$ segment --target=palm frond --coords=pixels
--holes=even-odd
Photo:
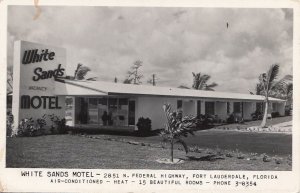
[[[264,95],[264,88],[262,83],[258,83],[256,86],[256,95]]]
[[[289,83],[286,87],[286,93],[287,95],[293,92],[293,83]]]
[[[271,83],[270,88],[270,90],[277,90],[281,91],[286,92],[286,87],[287,89],[288,85],[292,83],[292,81],[293,77],[291,75],[287,75],[285,76],[281,79],[278,81]]]
[[[92,78],[88,78],[85,80],[92,81],[96,81],[97,79],[97,77],[90,77]]]
[[[207,85],[206,82],[207,84],[207,82],[210,78],[210,76],[205,74],[203,75],[199,78],[199,81],[198,90],[202,90],[206,89]]]
[[[180,85],[180,86],[177,87],[179,88],[186,89],[190,89],[190,88],[184,85]]]
[[[207,87],[211,87],[210,88],[218,86],[218,84],[214,82],[211,84],[207,85]]]
[[[163,110],[164,110],[167,121],[166,125],[169,130],[172,130],[172,125],[174,125],[173,116],[172,118],[173,114],[172,109],[171,110],[171,106],[170,104],[166,104],[164,105],[163,106]]]
[[[205,86],[205,90],[214,91],[214,89],[213,88],[217,86],[218,86],[218,84],[214,82],[212,84],[208,85]]]
[[[86,74],[90,71],[92,70],[88,67],[82,65],[82,64],[77,66],[79,66],[79,68],[77,70],[75,79],[79,80],[83,80],[84,79]]]
[[[279,72],[279,65],[277,64],[273,64],[268,71],[267,76],[267,80],[268,88],[270,88],[270,87],[273,82],[277,77]]]
[[[291,75],[285,75],[283,79],[290,81],[293,81],[293,76]]]
[[[186,153],[188,153],[188,147],[186,143],[184,143],[186,142],[181,139],[179,139],[174,143],[178,143],[181,144],[184,148]]]
[[[201,73],[194,74],[196,73],[192,72],[193,76],[193,83],[192,88],[197,89],[198,89],[200,83],[199,79],[200,81]]]

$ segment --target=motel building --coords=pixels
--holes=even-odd
[[[54,114],[62,118],[68,115],[67,124],[71,126],[82,128],[135,130],[138,119],[142,117],[151,119],[152,129],[159,129],[164,127],[166,119],[162,106],[167,103],[171,104],[173,110],[180,109],[183,111],[183,115],[201,115],[208,114],[217,116],[221,120],[227,120],[228,116],[233,113],[241,117],[245,120],[251,120],[251,114],[255,112],[256,108],[260,107],[264,100],[263,96],[255,95],[223,92],[196,90],[143,85],[137,85],[97,81],[82,81],[66,79],[65,69],[66,67],[66,50],[62,48],[44,45],[23,41],[16,41],[14,47],[14,79],[12,111],[16,123],[25,118],[32,118],[37,119],[46,114]],[[270,98],[270,112],[279,112],[280,115],[284,115],[285,100]],[[72,98],[72,102],[71,106],[66,106],[65,101],[66,97]]]

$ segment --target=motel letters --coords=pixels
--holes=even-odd
[[[41,62],[42,60],[46,61],[50,60],[53,60],[55,55],[55,52],[52,52],[48,53],[48,49],[42,49],[40,54],[38,53],[38,49],[35,49],[31,50],[25,50],[22,61],[22,64],[28,64],[37,62]]]
[[[43,71],[44,70],[40,67],[34,69],[34,74],[36,75],[32,77],[33,81],[39,81],[41,79],[48,79],[53,77],[56,78],[60,76],[63,76],[64,74],[64,70],[66,69],[62,68],[61,69],[61,64],[59,64],[57,68],[58,69],[53,70]]]
[[[21,109],[31,109],[29,108],[37,109],[41,108],[46,109],[59,109],[63,108],[58,104],[58,97],[56,96],[34,96],[30,97],[29,95],[22,95],[21,98]]]

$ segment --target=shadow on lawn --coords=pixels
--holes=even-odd
[[[72,134],[91,135],[108,135],[121,136],[125,136],[144,137],[148,137],[155,136],[159,135],[159,134],[161,130],[154,130],[146,133],[142,133],[138,131],[122,130],[111,130],[103,129],[95,130],[97,129],[79,128],[71,128],[70,130]]]
[[[208,155],[199,157],[191,156],[187,156],[188,160],[193,161],[210,161],[223,160],[226,158],[222,157],[221,157],[217,155]]]
[[[70,130],[72,134],[99,135],[106,135],[125,136],[146,137],[157,136],[159,135],[162,129],[157,129],[146,133],[142,133],[138,131],[124,130],[99,129],[80,128],[72,127],[71,126]],[[200,128],[195,128],[194,131],[207,130],[215,127],[215,125],[206,125],[208,126],[203,126]]]

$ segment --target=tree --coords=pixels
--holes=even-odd
[[[267,116],[268,112],[269,101],[270,91],[280,82],[276,82],[275,79],[277,78],[279,71],[279,66],[278,64],[275,64],[271,65],[267,73],[262,73],[259,77],[259,83],[263,90],[262,91],[265,97],[265,102],[264,100],[265,106],[263,120],[262,119],[261,127],[265,127],[266,125]]]
[[[287,83],[283,89],[284,89],[284,92],[286,96],[286,100],[292,100],[293,96],[293,84],[294,83],[290,82],[288,83]]]
[[[77,67],[74,73],[74,79],[77,80],[84,80],[85,78],[85,77],[89,71],[90,71],[92,70],[88,67],[83,65],[84,64],[78,63]],[[96,80],[96,77],[91,77],[93,78],[85,79],[88,80]]]
[[[13,91],[13,66],[9,66],[7,69],[7,94],[11,94]]]
[[[290,100],[292,98],[293,88],[293,77],[290,75],[286,75],[280,80],[278,82],[275,86],[270,95],[270,96],[287,100]]]
[[[144,76],[143,75],[139,73],[139,69],[142,65],[142,61],[138,60],[137,61],[136,60],[131,68],[130,68],[131,70],[127,72],[128,76],[129,77],[125,79],[123,83],[126,84],[132,84],[133,81],[133,84],[141,84],[141,83],[140,79]]]
[[[185,137],[187,137],[189,133],[190,134],[194,135],[193,130],[196,120],[197,119],[193,116],[184,116],[183,118],[182,111],[173,112],[170,104],[165,104],[163,107],[167,121],[164,130],[162,130],[160,134],[163,138],[164,140],[169,142],[170,144],[171,156],[171,160],[173,163],[173,154],[174,144],[177,143],[181,144],[184,148],[187,154],[188,152],[188,148],[185,142],[180,138]]]
[[[192,75],[193,73],[193,83],[192,88],[198,90],[207,90],[214,91],[214,87],[218,86],[218,84],[214,82],[210,84],[207,84],[208,80],[212,77],[206,74],[201,75],[201,73],[197,73],[196,75],[193,71]]]
[[[125,84],[132,84],[132,80],[134,80],[130,78],[126,78],[123,82]]]
[[[249,91],[251,90],[248,90],[251,95],[264,95],[263,92],[263,87],[261,83],[257,83],[259,84],[256,84],[255,92]]]

